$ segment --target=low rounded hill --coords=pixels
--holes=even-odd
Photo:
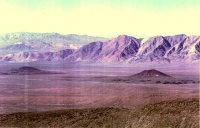
[[[21,67],[17,70],[20,72],[25,72],[23,71],[30,72],[37,72],[42,70],[36,68],[27,66],[22,66],[24,67]]]
[[[17,69],[12,69],[5,73],[3,74],[10,75],[27,75],[42,74],[62,74],[62,72],[47,71],[38,69],[34,67],[26,66],[24,66]]]
[[[149,69],[151,70],[145,70],[136,74],[132,75],[132,77],[143,78],[149,78],[164,77],[172,77],[164,73],[154,69]]]

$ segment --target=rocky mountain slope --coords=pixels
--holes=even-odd
[[[66,60],[71,61],[69,60],[78,61],[84,61],[103,62],[120,62],[125,61],[136,54],[137,53],[140,46],[140,40],[130,36],[122,35],[123,36],[118,36],[118,37],[103,43],[104,42],[94,42],[84,46],[77,50],[73,55],[66,59]]]
[[[125,35],[121,35],[113,39],[106,41],[94,41],[79,48],[74,50],[70,49],[62,50],[54,52],[31,52],[31,51],[15,53],[15,54],[0,55],[0,61],[21,62],[26,61],[26,62],[43,60],[48,61],[52,61],[52,60],[56,61],[77,62],[89,62],[112,63],[124,63],[147,62],[153,62],[151,61],[160,62],[165,62],[169,63],[178,62],[198,62],[200,55],[200,36],[188,36],[181,34],[182,35],[169,36],[163,37],[165,36],[158,36],[152,37],[145,39],[139,39],[129,36]],[[27,49],[31,49],[31,47],[24,47]]]
[[[83,61],[106,62],[123,62],[127,63],[142,62],[156,61],[163,62],[180,62],[184,61],[191,62],[198,61],[200,57],[200,36],[189,36],[183,35],[169,36],[165,37],[161,36],[151,37],[147,39],[137,39],[133,37],[124,35],[122,35],[103,43],[101,42],[94,42],[87,45],[86,45],[78,50],[71,56],[67,60],[79,61]],[[85,56],[80,56],[80,55],[84,55]]]

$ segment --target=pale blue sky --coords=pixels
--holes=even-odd
[[[85,34],[95,36],[106,36],[104,37],[115,36],[121,34],[125,34],[134,36],[139,37],[159,35],[172,35],[179,34],[183,33],[189,35],[200,35],[200,0],[0,0],[0,18],[1,16],[0,25],[0,33],[19,32],[55,32],[65,34]]]

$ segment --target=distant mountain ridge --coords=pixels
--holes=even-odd
[[[73,50],[69,49],[52,52],[22,52],[14,54],[0,55],[0,60],[2,61],[17,62],[21,62],[25,61],[25,62],[45,60],[46,61],[55,61],[78,62],[87,62],[110,63],[119,63],[152,62],[162,62],[166,63],[183,62],[187,62],[189,63],[194,62],[198,62],[200,58],[200,36],[187,36],[183,34],[172,36],[156,36],[144,39],[138,39],[131,36],[121,35],[113,39],[106,41],[94,41],[79,48]],[[24,56],[25,53],[29,55]]]
[[[56,33],[27,33],[19,32],[17,33],[12,33],[4,34],[0,35],[0,54],[7,53],[11,53],[9,52],[15,53],[23,51],[26,52],[32,52],[30,51],[39,52],[56,52],[60,50],[69,49],[76,49],[81,47],[82,46],[91,42],[98,41],[107,41],[108,39],[109,38],[97,37],[90,36],[84,35],[76,35],[74,34],[64,35]]]

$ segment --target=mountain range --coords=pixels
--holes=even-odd
[[[110,63],[120,63],[153,62],[162,62],[166,63],[183,62],[187,62],[189,63],[194,62],[198,62],[200,58],[200,36],[188,36],[183,34],[172,36],[156,36],[148,38],[137,38],[130,36],[125,35],[121,35],[115,38],[111,39],[102,38],[98,37],[80,36],[76,35],[78,41],[76,43],[74,38],[71,41],[70,44],[78,44],[82,44],[81,46],[76,48],[70,47],[63,47],[53,50],[47,46],[46,50],[39,50],[35,51],[31,49],[37,44],[41,45],[41,49],[43,49],[43,45],[40,43],[44,43],[46,45],[52,45],[52,49],[53,48],[60,43],[67,45],[70,43],[63,43],[66,39],[66,42],[70,39],[65,36],[61,36],[60,34],[56,34],[55,33],[53,37],[49,36],[48,41],[46,36],[38,34],[38,37],[42,37],[38,42],[36,41],[33,43],[28,43],[31,45],[25,45],[32,39],[21,36],[20,39],[24,42],[19,45],[14,44],[21,52],[5,54],[0,55],[0,61],[17,62],[47,61],[54,61],[77,62],[87,62]],[[3,48],[13,49],[13,44]],[[19,40],[17,36],[15,40]],[[92,41],[88,44],[87,41]],[[52,41],[54,43],[47,43]],[[73,37],[76,36],[74,35],[70,35]]]

